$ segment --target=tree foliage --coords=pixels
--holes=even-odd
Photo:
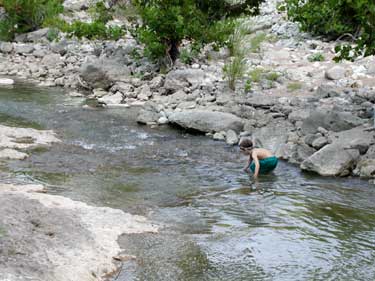
[[[228,4],[226,0],[134,0],[142,19],[143,23],[137,30],[138,37],[146,46],[146,54],[153,58],[159,58],[168,55],[173,61],[177,58],[179,53],[178,49],[180,44],[183,39],[188,39],[197,42],[204,43],[216,41],[220,44],[225,42],[233,29],[235,24],[227,19],[242,14],[254,13],[258,11],[258,5],[263,0],[247,0],[235,5]]]
[[[375,54],[375,0],[309,0],[305,1],[297,0],[286,0],[286,4],[288,15],[292,20],[300,22],[303,30],[311,32],[315,34],[328,36],[330,39],[348,35],[356,40],[357,47],[353,49],[348,46],[337,47],[337,51],[342,52],[341,55],[349,55],[351,49],[352,53],[358,55],[362,53],[365,55]]]
[[[44,21],[53,17],[54,17],[63,11],[62,0],[2,0],[2,6],[5,10],[6,14],[5,18],[0,23],[0,36],[2,40],[11,40],[16,33],[23,33],[33,31],[41,27]]]

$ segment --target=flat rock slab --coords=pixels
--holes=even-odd
[[[19,149],[23,149],[43,145],[49,145],[53,143],[61,142],[55,135],[54,131],[46,130],[38,130],[30,128],[23,128],[11,127],[0,125],[0,147],[6,148]]]
[[[209,111],[198,111],[190,110],[192,111],[187,111],[170,113],[168,117],[170,123],[173,123],[187,129],[191,129],[206,133],[209,132],[216,132],[232,130],[236,132],[242,131],[244,125],[242,119],[232,114],[228,113]]]
[[[361,125],[365,122],[365,121],[349,112],[330,111],[319,109],[310,112],[309,116],[303,120],[302,131],[306,134],[315,134],[318,130],[319,126],[327,130],[337,132],[345,130],[348,130]]]
[[[118,256],[121,250],[117,242],[118,236],[124,233],[129,234],[133,233],[156,232],[157,228],[149,223],[144,217],[127,214],[120,210],[103,207],[95,207],[60,196],[50,195],[39,192],[44,190],[41,185],[31,186],[0,185],[0,246],[1,250],[0,261],[0,280],[18,281],[25,280],[81,281],[106,280],[104,277],[107,273],[116,272],[117,267],[113,262],[113,258]],[[122,260],[128,257],[122,254]]]
[[[21,152],[18,151],[13,149],[2,149],[4,150],[0,150],[0,159],[17,160],[22,160],[28,157],[28,154]]]

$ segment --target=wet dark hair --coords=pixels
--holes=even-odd
[[[252,140],[251,140],[247,138],[243,139],[242,139],[239,144],[239,145],[241,149],[251,149],[253,148],[253,144]]]

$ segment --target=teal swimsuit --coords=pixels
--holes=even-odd
[[[274,156],[272,156],[267,158],[259,160],[259,166],[260,164],[259,173],[262,174],[268,173],[275,169],[278,163],[278,158]],[[255,171],[255,165],[254,161],[253,161],[250,166],[251,171],[254,173]]]

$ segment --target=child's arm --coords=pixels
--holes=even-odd
[[[252,161],[252,159],[250,155],[246,165],[243,169],[245,172],[248,171],[250,165]]]
[[[256,152],[253,152],[252,157],[255,165],[254,178],[255,179],[257,179],[259,172],[260,166],[258,158]]]

